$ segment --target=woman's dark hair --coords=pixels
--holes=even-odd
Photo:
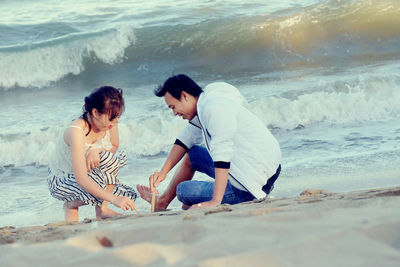
[[[179,74],[179,75],[172,76],[167,79],[162,86],[160,86],[154,91],[155,95],[159,97],[163,97],[166,93],[167,92],[177,99],[180,100],[182,91],[184,91],[195,97],[198,97],[203,91],[201,87],[189,77],[187,75],[183,74]]]
[[[83,107],[83,113],[81,116],[82,120],[83,118],[89,126],[89,130],[86,136],[90,133],[91,129],[91,124],[89,123],[89,119],[88,115],[92,115],[92,111],[95,107],[100,113],[109,115],[109,120],[111,121],[118,117],[123,113],[125,106],[123,96],[123,91],[119,88],[117,89],[111,86],[102,86],[92,91],[92,93],[84,99],[85,103]]]

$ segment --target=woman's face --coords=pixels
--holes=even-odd
[[[118,124],[119,118],[119,117],[114,118],[116,119],[110,120],[109,118],[109,114],[103,114],[94,109],[92,113],[93,115],[93,121],[95,125],[98,129],[102,131],[111,130],[112,128]]]

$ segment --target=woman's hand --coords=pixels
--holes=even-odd
[[[133,211],[135,210],[138,214],[138,212],[134,203],[129,197],[123,196],[115,196],[112,202],[112,204],[113,204],[118,207],[124,210],[125,211],[129,210]]]
[[[104,150],[101,148],[96,148],[98,149],[93,149],[89,151],[87,156],[86,159],[86,164],[88,172],[91,173],[93,169],[98,167],[99,166],[100,158],[100,153]]]

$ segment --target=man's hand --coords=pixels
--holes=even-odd
[[[198,209],[213,207],[215,207],[221,204],[222,203],[212,200],[209,201],[200,203],[192,205],[189,209],[189,210]]]
[[[166,176],[156,170],[154,173],[149,176],[149,183],[151,192],[153,192],[153,190],[156,190],[157,195],[158,194],[158,190],[157,192],[156,188],[164,179],[165,181]]]

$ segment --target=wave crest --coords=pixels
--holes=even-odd
[[[396,0],[375,1],[371,0],[331,0],[306,7],[295,7],[264,15],[229,16],[187,23],[172,23],[139,25],[129,17],[120,17],[126,27],[95,34],[87,34],[79,39],[71,40],[67,38],[60,39],[58,43],[48,40],[38,47],[19,47],[12,52],[0,51],[0,68],[6,72],[0,78],[0,87],[6,90],[12,87],[43,87],[50,83],[59,81],[69,74],[77,75],[86,70],[88,76],[98,71],[99,65],[121,63],[120,69],[135,82],[145,79],[155,81],[161,74],[179,72],[195,72],[201,76],[222,75],[226,78],[249,76],[265,73],[323,67],[347,67],[399,59],[400,23],[400,3]],[[62,25],[57,25],[69,32],[74,30]],[[111,79],[116,75],[110,74],[106,79]],[[82,76],[78,80],[87,78]]]
[[[0,79],[0,87],[6,88],[17,87],[42,87],[48,85],[52,82],[56,82],[69,74],[77,75],[85,69],[84,63],[86,59],[91,57],[110,65],[122,62],[125,55],[125,49],[135,42],[135,37],[133,29],[129,27],[124,28],[115,29],[94,37],[90,36],[85,36],[79,39],[70,40],[55,45],[38,47],[33,49],[26,49],[23,51],[0,52],[0,68],[3,72],[2,79]]]
[[[259,117],[268,128],[277,128],[287,131],[294,130],[300,126],[305,127],[312,127],[319,124],[340,125],[362,124],[369,122],[390,120],[398,118],[400,114],[400,92],[399,87],[400,81],[398,77],[367,76],[361,80],[353,80],[335,81],[331,84],[323,83],[310,91],[296,91],[278,95],[261,97],[248,103],[248,108]],[[160,109],[152,104],[152,111],[148,112],[143,111],[139,117],[137,113],[130,113],[124,114],[124,120],[119,124],[120,148],[124,150],[131,156],[140,157],[153,156],[163,153],[167,153],[175,139],[188,122],[174,116],[166,107]],[[62,126],[54,126],[46,127],[32,126],[29,133],[18,133],[19,126],[8,133],[0,135],[0,166],[15,165],[19,166],[30,164],[47,165],[50,159]],[[56,122],[65,120],[61,119],[53,118]]]
[[[381,79],[379,78],[370,77],[366,79],[352,83],[351,81],[341,82],[337,82],[332,85],[324,85],[328,88],[324,90],[319,89],[318,91],[298,94],[292,97],[264,97],[252,102],[249,108],[267,125],[271,128],[278,128],[288,130],[315,125],[320,123],[335,124],[361,123],[382,120],[388,120],[399,116],[400,112],[400,107],[398,104],[400,100],[399,81],[398,77]]]

